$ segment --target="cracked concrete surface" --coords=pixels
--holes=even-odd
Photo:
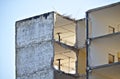
[[[53,32],[54,16],[52,12],[43,15],[37,16],[30,18],[19,21],[16,22],[16,79],[54,79],[54,74],[53,69],[51,64],[54,62],[52,62],[54,54],[53,41]],[[44,31],[48,30],[47,31],[47,32]]]

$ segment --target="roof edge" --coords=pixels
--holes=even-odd
[[[37,15],[30,17],[20,20],[16,21],[16,23],[19,22],[25,21],[38,18],[41,16],[45,16],[51,13],[54,13],[66,19],[70,20],[74,22],[76,22],[76,20],[66,16],[62,15],[55,11],[50,11],[52,12],[48,12],[38,15]]]
[[[46,15],[51,13],[55,13],[55,11],[51,11],[51,12],[44,13],[39,15],[37,15],[30,17],[20,20],[16,21],[16,23],[19,22],[25,21],[38,18],[41,16],[46,16]]]
[[[92,9],[88,10],[87,12],[89,13],[95,11],[101,10],[107,8],[114,7],[112,6],[120,5],[120,2],[116,2],[116,3],[109,4],[104,6]]]

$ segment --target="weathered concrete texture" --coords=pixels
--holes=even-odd
[[[52,56],[52,54],[50,54],[54,51],[53,50],[52,46],[50,42],[45,42],[47,43],[43,42],[42,44],[36,44],[32,46],[27,47],[18,49],[17,58],[17,63],[18,61],[17,66],[17,74],[18,76],[22,75],[26,75],[27,73],[31,73],[40,71],[44,69],[45,68],[49,69],[49,68],[51,65],[51,60],[50,60]],[[50,51],[51,49],[51,53]]]
[[[30,18],[16,22],[16,79],[53,79],[54,77],[54,73],[52,67],[51,63],[52,65],[53,55],[54,55],[53,52],[53,32],[54,20],[53,13],[46,13],[48,14],[41,15],[36,17]]]
[[[54,71],[55,73],[55,79],[77,79],[77,76],[70,74],[65,73],[60,71]]]
[[[53,71],[49,69],[48,70],[46,69],[44,70],[42,70],[38,72],[34,72],[34,74],[24,75],[20,77],[17,77],[17,79],[53,79]]]
[[[40,42],[45,41],[51,40],[53,35],[52,36],[53,28],[53,23],[54,25],[53,19],[53,15],[51,14],[50,13],[48,17],[47,15],[47,19],[43,16],[41,16],[35,19],[34,18],[30,20],[27,20],[19,21],[16,23],[17,37],[16,36],[17,40],[16,39],[17,43],[17,48],[22,47],[23,45],[23,47],[29,44],[32,44]]]

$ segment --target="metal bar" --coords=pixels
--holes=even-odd
[[[88,12],[86,12],[86,79],[89,79],[89,68],[88,55],[88,47],[89,49],[88,45],[89,35],[88,36],[89,32],[89,28],[88,19],[89,15],[88,17]]]
[[[69,68],[68,72],[70,72],[70,62],[71,64],[70,59],[72,57],[68,57],[69,59]]]
[[[58,40],[60,43],[61,39],[60,34],[62,33],[58,32],[57,35],[58,33]]]
[[[61,59],[57,59],[58,63],[58,70],[60,70],[60,69],[61,61],[60,63]]]
[[[114,34],[115,32],[115,28],[111,26],[108,27],[111,28],[113,32]]]

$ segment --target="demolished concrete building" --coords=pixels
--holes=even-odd
[[[78,20],[75,20],[65,16],[61,15],[56,12],[50,12],[36,16],[21,20],[16,22],[16,37],[15,35],[16,43],[16,79],[118,79],[119,77],[119,72],[120,64],[118,61],[120,60],[119,45],[119,30],[115,28],[119,28],[120,20],[120,2],[113,4],[95,9],[90,10],[86,12],[86,17],[82,19]],[[108,64],[108,60],[109,62],[111,64]],[[109,71],[112,69],[112,72]],[[114,64],[114,60],[116,61]],[[115,56],[112,55],[114,54]]]
[[[83,77],[85,74],[85,69],[86,71],[85,64],[86,60],[85,55],[85,19],[83,19],[76,21],[67,17],[61,15],[55,12],[51,12],[47,13],[44,13],[46,14],[36,16],[22,20],[16,22],[16,71],[16,78],[19,79],[39,79],[60,79],[59,76],[59,75],[64,78],[69,78],[69,74],[70,75],[70,79],[75,79],[75,77],[78,77],[78,73],[82,75]],[[81,40],[83,41],[78,41]]]

